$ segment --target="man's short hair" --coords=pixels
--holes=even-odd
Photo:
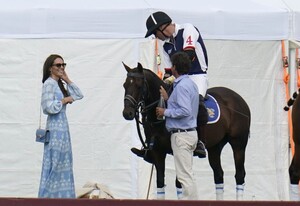
[[[177,52],[171,56],[171,61],[173,66],[175,66],[175,69],[180,75],[184,74],[188,74],[189,71],[191,67],[191,61],[189,55],[184,52]]]

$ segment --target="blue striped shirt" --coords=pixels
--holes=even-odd
[[[174,89],[167,102],[167,108],[164,113],[164,115],[166,118],[166,127],[168,131],[175,129],[183,129],[196,128],[197,124],[197,118],[199,103],[199,94],[198,89],[195,83],[186,75],[181,75],[173,82]]]

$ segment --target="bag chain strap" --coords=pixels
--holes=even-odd
[[[39,129],[41,129],[41,112],[42,108],[41,107],[41,102],[40,105],[40,109],[39,113],[40,111],[39,120]]]

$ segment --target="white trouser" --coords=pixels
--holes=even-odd
[[[195,150],[198,139],[197,135],[197,131],[190,131],[188,132],[183,132],[173,133],[171,136],[171,145],[173,152],[174,159],[176,172],[177,177],[182,186],[183,190],[182,199],[185,200],[198,200],[198,195],[196,183],[192,169],[193,165],[193,151]]]
[[[192,75],[189,75],[190,79],[197,85],[199,91],[199,95],[200,94],[204,97],[205,97],[208,86],[208,83],[207,74],[196,74]]]

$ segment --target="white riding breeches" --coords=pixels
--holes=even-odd
[[[196,74],[192,75],[189,75],[189,77],[197,86],[199,91],[199,95],[200,94],[204,97],[205,97],[208,86],[208,83],[207,74]]]

